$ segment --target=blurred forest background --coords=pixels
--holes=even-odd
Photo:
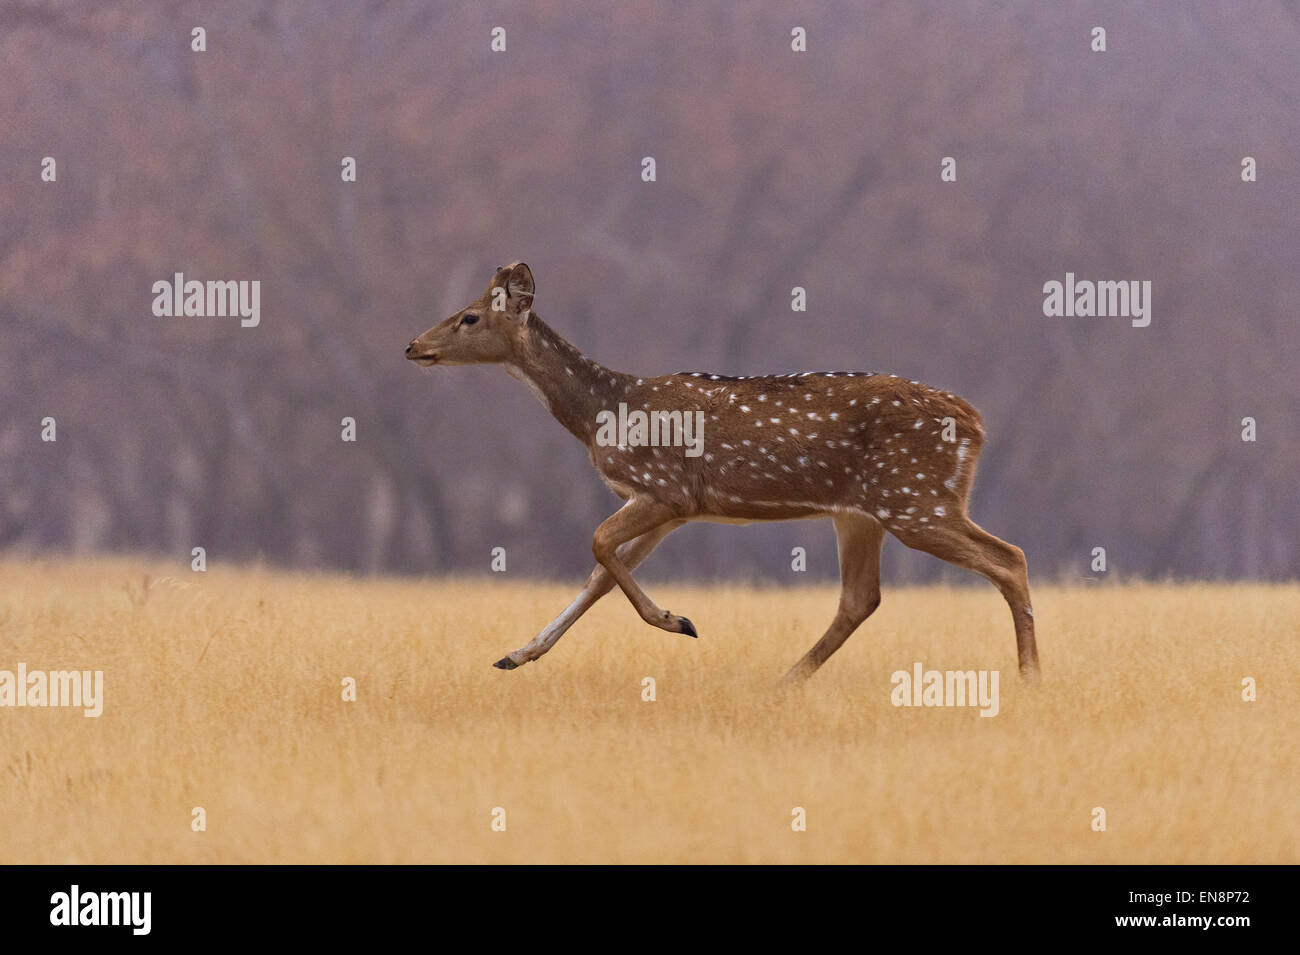
[[[1092,548],[1106,547],[1112,575],[1294,578],[1300,569],[1300,240],[1300,10],[1295,3],[592,3],[232,2],[212,4],[19,1],[0,6],[0,544],[16,552],[162,552],[186,566],[196,544],[213,559],[412,573],[487,572],[491,547],[506,547],[511,574],[579,577],[591,567],[590,533],[619,504],[591,470],[584,449],[500,368],[418,369],[402,359],[407,341],[479,295],[497,266],[524,259],[538,278],[537,313],[585,352],[611,367],[647,375],[686,370],[752,375],[817,369],[886,371],[961,393],[983,412],[989,434],[972,510],[983,527],[1024,547],[1033,573],[1089,578]],[[790,547],[808,547],[810,577],[835,574],[834,534],[824,521],[736,528],[699,525],[677,532],[646,567],[659,575],[790,579]],[[1081,278],[1152,280],[1153,322],[1044,317],[1042,285],[1071,271]],[[262,281],[261,326],[244,330],[236,319],[154,317],[152,284],[179,271],[188,278]],[[889,579],[938,578],[945,565],[891,542],[885,552]],[[941,157],[957,158],[958,182],[940,182]],[[1259,182],[1241,182],[1242,156],[1258,160]],[[340,441],[341,417],[356,417],[357,443]],[[808,53],[790,50],[792,27],[807,28]],[[1092,27],[1107,28],[1107,53],[1090,51]],[[357,157],[358,182],[341,181],[342,157]],[[791,312],[792,287],[807,288],[808,311]],[[658,181],[640,181],[643,156],[656,157]],[[40,440],[42,417],[57,418],[57,442]],[[39,179],[44,156],[57,159],[57,183]],[[190,51],[192,27],[206,28],[207,52]],[[506,27],[507,52],[489,50],[494,26]],[[1245,416],[1258,420],[1258,441],[1242,442]]]

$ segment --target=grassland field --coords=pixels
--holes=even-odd
[[[835,611],[836,588],[646,583],[656,602],[695,621],[698,641],[648,628],[617,591],[600,602],[541,661],[504,673],[490,663],[524,643],[570,602],[580,583],[364,578],[220,566],[196,574],[148,559],[0,559],[0,668],[103,670],[103,714],[93,719],[74,708],[0,706],[0,863],[246,863],[629,862],[852,863],[1294,863],[1300,860],[1300,585],[1198,584],[1034,585],[1043,681],[1033,688],[1018,682],[1010,613],[993,587],[889,587],[879,610],[806,685],[778,693],[775,681],[821,634]],[[1000,670],[998,715],[984,719],[974,708],[895,707],[890,675],[920,662],[926,669]],[[1243,678],[1255,680],[1257,700],[1243,701]],[[1094,831],[1096,807],[1106,810],[1106,831]],[[792,828],[796,806],[804,811],[806,832]],[[355,679],[356,701],[343,700],[347,677]],[[193,830],[194,808],[203,808],[206,829]]]

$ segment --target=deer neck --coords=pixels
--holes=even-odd
[[[507,372],[528,386],[533,394],[567,430],[589,447],[593,444],[597,426],[596,415],[602,409],[615,409],[634,380],[633,376],[613,371],[588,358],[533,314],[529,318],[528,333],[515,353],[514,360],[506,363]]]

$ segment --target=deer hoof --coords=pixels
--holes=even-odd
[[[679,624],[681,628],[680,632],[685,635],[689,635],[693,638],[698,638],[698,635],[692,623],[688,618],[680,617],[679,620]]]
[[[511,670],[515,669],[520,665],[512,661],[507,655],[493,664],[494,667],[503,670]]]

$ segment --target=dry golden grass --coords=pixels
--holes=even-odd
[[[104,669],[106,708],[98,720],[69,709],[0,708],[0,863],[553,862],[1300,862],[1300,640],[1300,586],[1134,585],[1080,589],[1036,587],[1035,604],[1045,679],[1036,689],[1018,683],[1010,614],[993,588],[890,588],[881,608],[809,684],[785,696],[772,684],[818,637],[835,609],[832,587],[787,590],[657,584],[648,588],[661,605],[691,616],[702,636],[698,641],[649,629],[617,592],[598,604],[542,661],[508,673],[490,663],[526,641],[571,599],[577,588],[504,581],[375,581],[218,568],[196,575],[129,560],[0,562],[0,667]],[[935,669],[1001,669],[1001,713],[981,719],[973,709],[894,708],[889,674],[918,660]],[[358,680],[358,702],[341,701],[342,677]],[[1258,680],[1258,702],[1241,701],[1242,677]],[[1108,810],[1108,832],[1090,830],[1094,806]],[[790,831],[794,806],[808,810],[807,832]],[[194,806],[207,809],[207,832],[189,828]],[[508,831],[491,831],[490,812],[505,807]],[[657,702],[640,699],[645,676],[657,679]]]

